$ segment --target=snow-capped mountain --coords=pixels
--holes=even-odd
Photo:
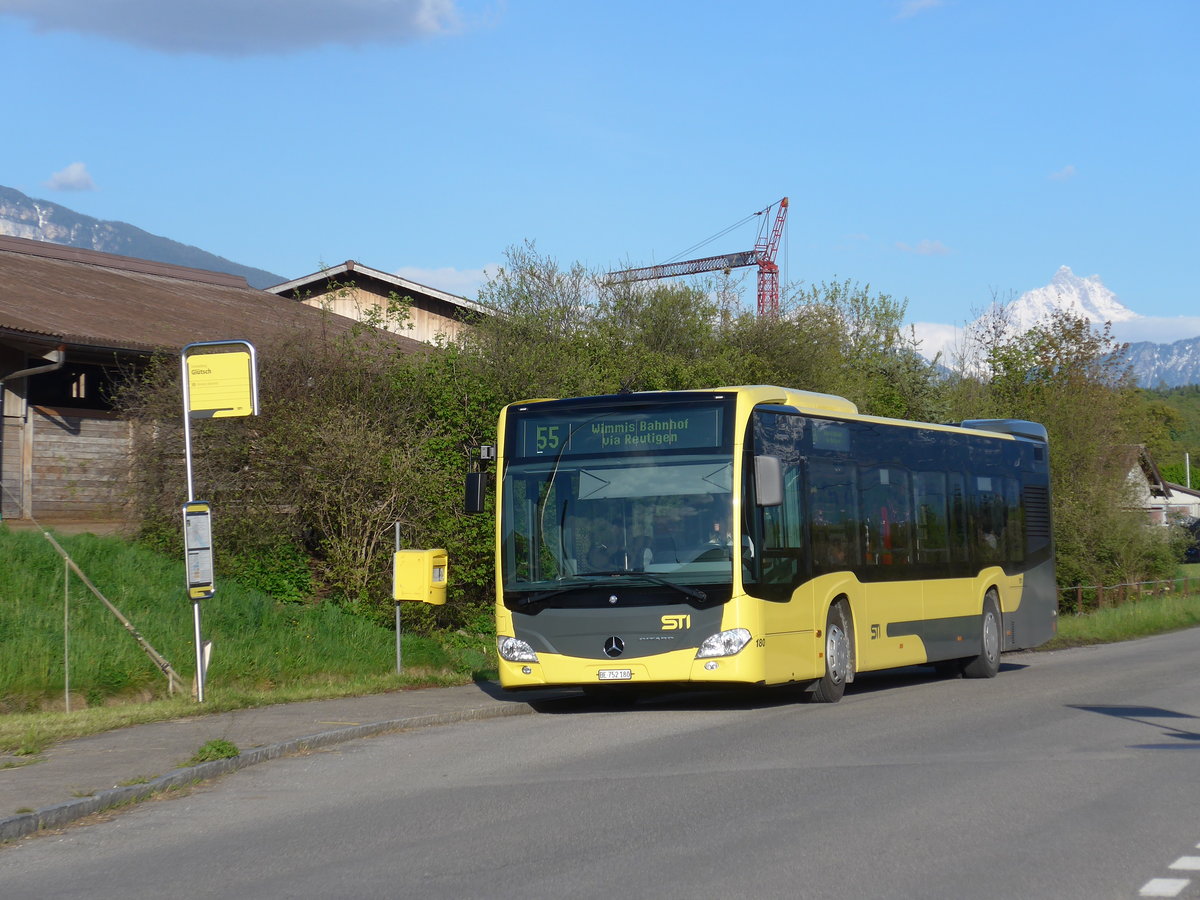
[[[1200,334],[1200,317],[1155,318],[1141,315],[1120,303],[1114,293],[1105,286],[1098,275],[1079,277],[1067,266],[1061,266],[1047,285],[1028,291],[1005,305],[1005,317],[1017,331],[1025,331],[1060,310],[1086,318],[1098,329],[1111,322],[1113,337],[1119,342],[1129,342],[1127,357],[1138,385],[1148,388],[1169,387],[1200,383],[1200,337],[1187,337]],[[963,327],[919,323],[913,327],[922,343],[921,352],[931,359],[940,351],[943,360],[954,361],[967,336],[990,312]],[[1163,335],[1180,338],[1168,343],[1144,339]]]
[[[1114,336],[1120,341],[1127,340],[1140,329],[1146,329],[1153,320],[1137,313],[1121,304],[1114,293],[1104,286],[1098,275],[1084,277],[1076,276],[1068,266],[1061,266],[1048,285],[1027,292],[1011,304],[1009,312],[1015,325],[1023,331],[1057,311],[1066,311],[1086,318],[1096,327],[1111,322]],[[1142,341],[1129,342],[1127,356],[1138,384],[1146,388],[1171,387],[1200,382],[1200,337],[1191,337],[1169,343]],[[1180,320],[1180,327],[1186,327],[1185,320]]]
[[[1138,314],[1121,304],[1115,294],[1103,285],[1098,275],[1084,277],[1076,276],[1068,266],[1061,266],[1048,285],[1028,291],[1011,304],[1009,311],[1015,325],[1023,332],[1056,311],[1066,311],[1086,318],[1095,324],[1128,322],[1139,318]]]
[[[1200,383],[1200,337],[1176,341],[1169,344],[1145,342],[1130,343],[1126,357],[1132,365],[1139,385],[1147,388],[1174,387]]]

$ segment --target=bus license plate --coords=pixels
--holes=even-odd
[[[629,669],[611,669],[609,670],[598,670],[598,678],[602,681],[625,680],[631,680],[633,672]]]

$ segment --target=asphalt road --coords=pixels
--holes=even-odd
[[[0,850],[0,897],[311,897],[538,898],[547,897],[1022,898],[1200,897],[1200,872],[1170,867],[1200,854],[1200,629],[1108,647],[1008,656],[997,680],[944,680],[916,668],[887,676],[862,676],[837,706],[798,705],[781,694],[660,698],[628,710],[607,710],[577,700],[560,702],[547,714],[439,727],[356,742],[247,769],[181,797],[141,805],[98,824],[22,841]]]

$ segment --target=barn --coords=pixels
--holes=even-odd
[[[249,286],[242,277],[11,237],[0,237],[0,516],[8,522],[117,521],[124,519],[131,427],[111,408],[111,385],[143,366],[155,353],[179,354],[184,346],[199,341],[246,340],[259,346],[306,329],[341,335],[359,326],[351,319]],[[394,337],[402,349],[416,353],[424,346],[408,337]]]

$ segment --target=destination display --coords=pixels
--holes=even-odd
[[[723,441],[723,407],[689,406],[651,412],[596,412],[592,410],[553,416],[539,415],[522,417],[517,424],[517,456],[526,457],[577,455],[597,455],[664,450],[721,448]]]

